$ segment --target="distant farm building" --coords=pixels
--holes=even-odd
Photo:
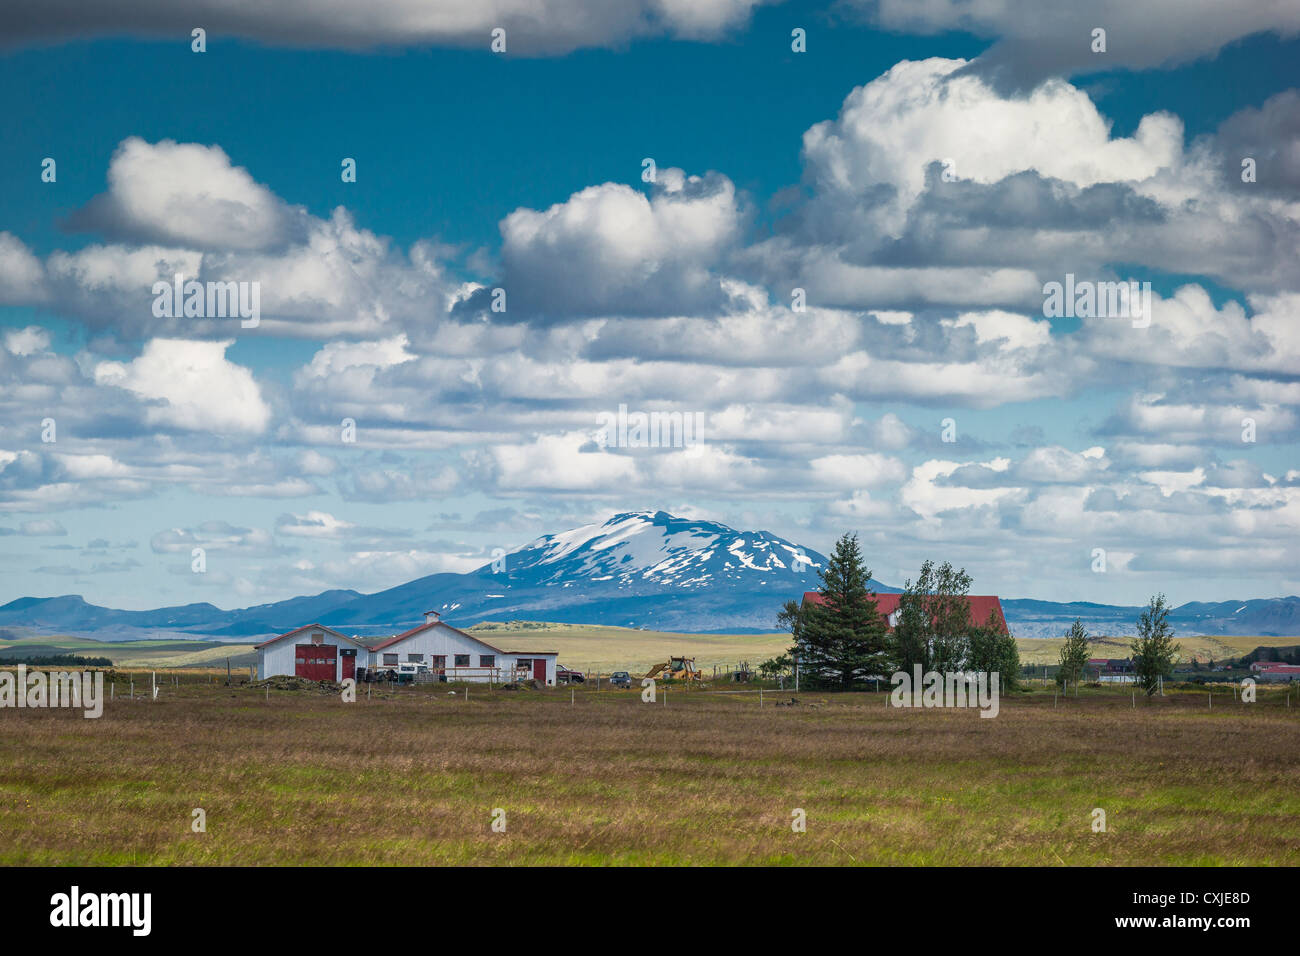
[[[970,609],[971,622],[982,627],[992,615],[996,626],[1004,633],[1009,633],[999,597],[991,595],[979,596],[972,595],[964,597]],[[882,593],[874,595],[878,612],[885,618],[888,629],[893,630],[901,617],[900,602],[903,595],[899,593]],[[823,605],[825,601],[819,591],[804,592],[803,599],[805,606],[809,603]]]
[[[437,680],[483,683],[505,683],[517,680],[539,680],[552,687],[556,683],[557,651],[506,651],[441,621],[437,612],[426,612],[424,624],[390,637],[366,639],[345,635],[331,627],[315,624],[299,627],[257,645],[259,677],[296,676],[314,680],[341,680],[396,671],[403,665],[417,665],[423,674]]]
[[[1097,681],[1101,683],[1135,683],[1136,679],[1133,662],[1128,659],[1089,659],[1086,669],[1086,673],[1095,673]]]
[[[1257,680],[1263,682],[1284,682],[1300,680],[1300,665],[1296,665],[1267,661],[1259,661],[1251,664],[1251,670],[1255,675]]]

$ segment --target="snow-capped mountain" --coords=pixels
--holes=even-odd
[[[0,608],[0,624],[113,638],[199,634],[228,638],[278,633],[310,620],[360,633],[385,633],[413,626],[427,609],[439,609],[450,623],[465,627],[486,620],[530,620],[604,624],[697,632],[771,631],[782,603],[818,586],[827,558],[765,531],[740,531],[719,523],[648,511],[617,514],[604,521],[536,539],[471,572],[434,574],[370,595],[338,591],[228,612],[209,605],[131,612],[95,607],[77,596],[20,599]]]
[[[700,591],[723,583],[745,587],[773,582],[805,582],[824,566],[825,558],[767,532],[741,532],[720,523],[679,518],[662,511],[617,514],[601,524],[592,524],[537,539],[506,554],[506,569],[510,578],[526,579],[538,586],[564,585],[582,581],[593,583],[614,582],[621,589],[665,588]]]
[[[765,531],[741,531],[719,523],[648,511],[617,514],[605,521],[538,538],[467,574],[437,573],[370,595],[342,589],[236,610],[223,610],[206,603],[144,611],[122,611],[90,605],[77,595],[46,598],[20,598],[0,608],[0,628],[114,639],[204,636],[239,639],[280,633],[301,624],[317,622],[359,634],[392,633],[420,622],[425,609],[441,609],[445,620],[463,628],[485,620],[524,620],[615,625],[698,633],[772,631],[783,603],[819,586],[826,557]],[[1179,634],[1300,635],[1300,597],[1189,604],[1173,609],[1169,619]],[[1141,608],[1004,598],[1002,606],[1014,633],[1021,637],[1061,636],[1077,616],[1097,635],[1131,634]],[[893,592],[899,588],[872,582],[876,591]]]
[[[818,585],[826,557],[767,532],[737,530],[722,524],[649,511],[616,514],[604,522],[538,538],[467,574],[438,574],[350,602],[332,616],[348,627],[419,621],[423,609],[441,609],[445,618],[465,626],[485,620],[528,619],[710,632],[772,630],[781,604]]]

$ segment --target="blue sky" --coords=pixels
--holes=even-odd
[[[1160,590],[1177,602],[1295,594],[1300,520],[1300,266],[1299,18],[1283,12],[1226,15],[1211,4],[1087,2],[1052,17],[1021,1],[982,15],[959,3],[791,3],[540,0],[441,5],[442,19],[401,0],[374,2],[361,24],[330,3],[234,18],[227,3],[123,4],[113,25],[61,14],[77,6],[65,0],[0,13],[0,106],[6,121],[0,168],[0,598],[71,593],[120,608],[206,601],[236,607],[342,586],[371,591],[439,570],[466,570],[538,535],[648,507],[763,528],[824,551],[842,530],[857,531],[879,579],[898,584],[928,556],[966,565],[981,592],[1133,604]],[[262,323],[154,316],[151,283],[180,269],[200,279],[260,283]],[[1150,281],[1155,302],[1149,328],[1119,318],[1045,319],[1041,286],[1069,273],[1090,281]],[[598,447],[597,417],[619,406],[702,415],[704,441],[682,450]],[[191,52],[189,27],[207,23],[207,52]],[[486,49],[495,25],[507,29],[506,55]],[[1093,27],[1107,27],[1107,52],[1088,50]],[[1240,182],[1241,157],[1257,159],[1257,181]],[[492,288],[509,295],[504,315],[486,307]],[[340,181],[341,158],[357,159],[357,182]],[[357,421],[357,442],[340,441],[341,419]],[[807,30],[807,52],[791,51],[793,28]],[[41,182],[43,158],[57,160],[57,181]],[[642,182],[642,158],[655,158],[657,182]],[[793,288],[806,290],[807,311],[791,310]],[[193,548],[204,549],[207,571],[192,572]],[[41,442],[43,420],[55,421],[57,441]]]

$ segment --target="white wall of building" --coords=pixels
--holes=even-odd
[[[289,637],[269,646],[259,650],[257,675],[259,679],[281,675],[292,676],[295,672],[294,649],[298,642],[297,637]]]
[[[320,634],[322,644],[336,647],[339,652],[348,648],[356,648],[356,667],[374,671],[408,662],[414,656],[432,667],[435,657],[446,657],[447,679],[479,683],[510,681],[516,679],[516,668],[520,661],[545,660],[546,685],[556,685],[557,654],[542,652],[506,652],[441,622],[434,622],[396,643],[378,650],[373,650],[327,628],[315,626],[301,628],[287,636],[258,650],[258,678],[296,674],[296,647],[300,644],[313,644],[313,634]],[[343,655],[336,653],[334,680],[340,680]],[[463,670],[457,671],[457,655],[468,655],[468,666]],[[530,665],[525,679],[533,680],[534,668]],[[484,662],[485,655],[491,658],[490,664]]]
[[[419,655],[416,659],[432,666],[434,657],[446,657],[447,679],[480,683],[514,680],[516,666],[519,660],[545,659],[546,663],[546,684],[553,686],[556,680],[557,655],[553,653],[506,652],[441,622],[436,622],[394,644],[366,653],[366,668],[382,670],[412,660],[412,655]],[[456,655],[468,655],[468,669],[456,673]],[[492,658],[491,664],[483,664],[484,655]],[[490,667],[498,668],[496,673],[489,672]],[[527,678],[532,679],[531,668]],[[362,663],[359,655],[358,666]]]
[[[258,650],[258,679],[276,676],[294,676],[296,672],[295,648],[300,644],[313,644],[313,634],[322,634],[322,644],[336,647],[340,651],[347,648],[357,649],[356,661],[358,667],[363,666],[368,651],[364,646],[326,628],[313,626],[301,629],[274,643]],[[336,654],[334,680],[340,680],[342,664],[342,654]]]
[[[557,661],[557,654],[553,653],[531,652],[512,652],[507,656],[516,663],[521,660],[531,661],[538,659],[544,659],[546,676],[545,683],[549,686],[555,686],[558,666]],[[527,678],[520,679],[533,679],[533,669],[529,668]]]

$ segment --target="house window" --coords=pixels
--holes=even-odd
[[[432,658],[432,668],[436,670],[441,671],[446,668],[446,655],[434,655]]]
[[[495,655],[480,655],[480,667],[495,667]]]
[[[454,666],[459,668],[462,667],[470,667],[470,655],[466,654],[458,654],[454,656]]]
[[[395,653],[383,653],[383,663],[386,665],[397,665],[399,662],[399,655]]]
[[[425,656],[421,653],[410,653],[406,656],[408,657],[408,662],[415,663],[423,662]]]

